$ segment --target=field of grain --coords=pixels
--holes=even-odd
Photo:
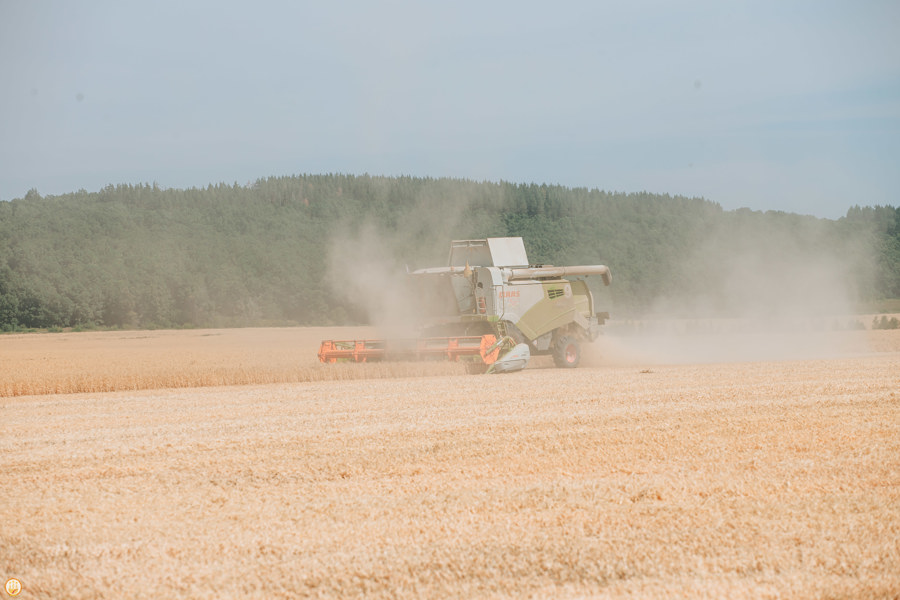
[[[133,391],[22,395],[20,391],[0,397],[0,523],[0,578],[17,577],[25,586],[20,598],[419,598],[423,597],[558,598],[900,598],[900,331],[822,332],[812,345],[787,337],[777,340],[778,360],[763,360],[768,338],[690,338],[680,346],[666,338],[604,338],[576,371],[537,367],[510,375],[482,376],[381,370],[385,365],[316,365],[314,356],[321,330],[237,330],[2,336],[3,379],[17,376],[20,384],[78,378],[90,367],[107,378],[160,378]],[[155,360],[208,387],[182,389]],[[236,364],[244,365],[246,380],[227,379]],[[218,369],[224,386],[197,376]],[[298,367],[318,375],[293,381]],[[255,368],[273,378],[253,382]]]
[[[321,339],[365,338],[377,335],[372,328],[279,328],[161,331],[120,331],[0,335],[0,397],[9,396],[256,384],[465,373],[464,367],[445,363],[396,363],[381,365],[321,365],[316,356]]]

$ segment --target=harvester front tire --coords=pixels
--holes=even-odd
[[[554,346],[552,355],[555,365],[560,368],[574,368],[579,365],[581,358],[581,349],[577,339],[569,336],[564,336],[559,338]]]

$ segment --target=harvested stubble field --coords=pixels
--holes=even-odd
[[[815,343],[840,341],[840,351],[768,361],[717,351],[702,357],[695,346],[654,358],[645,341],[606,339],[597,348],[605,357],[577,370],[533,369],[499,377],[415,372],[415,366],[317,365],[312,361],[321,330],[242,330],[2,336],[3,380],[44,382],[77,381],[85,364],[114,382],[116,370],[137,389],[155,375],[158,389],[24,396],[20,387],[0,399],[0,463],[5,481],[0,497],[0,579],[17,576],[25,586],[21,598],[527,597],[900,598],[900,331],[827,333]],[[202,372],[218,372],[226,386],[178,389]],[[311,374],[301,383],[253,383],[254,365],[267,373],[260,381],[294,381],[290,362]],[[168,359],[151,340],[162,338],[175,351]],[[186,380],[166,378],[166,368],[177,369]],[[80,367],[58,364],[77,353]],[[228,379],[239,365],[246,379]]]

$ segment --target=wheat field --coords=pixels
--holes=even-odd
[[[810,345],[779,339],[777,360],[764,360],[760,339],[696,339],[678,350],[671,340],[604,339],[592,349],[583,368],[557,371],[539,360],[521,373],[491,376],[416,372],[412,365],[317,365],[314,355],[322,330],[264,330],[141,332],[2,336],[3,381],[18,381],[0,400],[0,522],[0,580],[16,576],[24,585],[20,598],[585,598],[900,598],[900,331],[827,332]],[[32,393],[57,384],[56,392],[73,392],[79,377],[93,377],[120,391]],[[216,372],[224,385],[199,374]]]
[[[466,373],[462,366],[446,363],[395,363],[376,365],[321,365],[316,356],[321,340],[376,336],[372,328],[311,327],[307,328],[260,328],[203,330],[115,331],[43,334],[17,334],[0,336],[0,396],[10,396],[257,384]]]

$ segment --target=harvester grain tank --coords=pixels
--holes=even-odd
[[[611,284],[611,271],[604,265],[570,266],[530,265],[521,237],[507,237],[452,241],[447,266],[421,269],[409,273],[422,313],[419,318],[421,337],[413,342],[393,343],[382,340],[324,341],[318,356],[324,363],[344,359],[360,361],[388,359],[441,357],[451,360],[469,360],[488,365],[488,371],[501,372],[522,369],[532,355],[551,355],[557,367],[577,367],[581,359],[581,345],[596,339],[608,313],[595,311],[594,299],[584,277],[599,276],[605,285]]]

